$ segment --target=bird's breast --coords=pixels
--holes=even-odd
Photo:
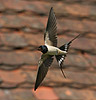
[[[47,46],[48,50],[47,54],[52,55],[57,55],[58,53],[58,48],[51,46]]]
[[[63,51],[56,47],[52,46],[47,46],[48,50],[47,54],[52,55],[63,55],[67,53],[66,51]]]

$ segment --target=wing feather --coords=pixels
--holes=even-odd
[[[46,56],[42,55],[40,60],[39,61],[38,68],[39,66],[38,71],[36,81],[34,90],[36,90],[41,83],[45,77],[48,71],[50,65],[52,64],[53,60],[53,56]]]
[[[57,26],[55,14],[53,10],[53,8],[50,9],[52,10],[50,10],[47,24],[46,30],[44,34],[45,45],[46,44],[53,46],[57,46],[57,28],[56,24]]]

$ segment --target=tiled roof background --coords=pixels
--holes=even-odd
[[[48,1],[40,0],[0,0],[0,100],[35,100],[39,99],[43,100],[52,99],[50,100],[56,99],[54,100],[60,99],[64,100],[68,99],[73,100],[96,100],[96,0],[46,0]],[[53,6],[57,18],[58,34],[58,45],[61,45],[67,42],[80,33],[82,36],[76,40],[75,40],[70,49],[67,57],[64,64],[64,68],[67,79],[64,79],[61,73],[57,63],[58,62],[54,61],[46,77],[41,86],[42,87],[39,87],[35,93],[33,90],[37,72],[37,64],[41,54],[36,49],[38,46],[44,43],[43,38],[44,29],[45,29],[49,12],[49,11],[52,5]]]

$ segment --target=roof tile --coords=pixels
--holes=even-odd
[[[48,87],[41,87],[36,91],[33,90],[33,92],[37,99],[46,99],[53,100],[51,99],[59,100],[59,99],[55,93],[52,88]]]
[[[39,52],[20,52],[22,51],[18,52],[20,51],[14,52],[15,51],[11,52],[0,52],[0,63],[4,65],[4,64],[7,65],[14,65],[12,66],[17,65],[25,65],[23,64],[27,65],[25,64],[31,65],[29,64],[36,65],[37,64],[37,60],[39,60],[40,54]],[[13,58],[14,58],[14,59],[13,60]]]
[[[20,83],[25,81],[26,76],[24,74],[23,75],[21,70],[9,71],[11,72],[5,71],[1,71],[0,69],[0,75],[1,79],[5,82],[14,83]]]

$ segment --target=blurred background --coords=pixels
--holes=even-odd
[[[46,0],[48,1],[40,0],[0,0],[0,100],[49,100],[47,99],[54,100],[96,100],[96,0]],[[37,66],[41,53],[36,50],[38,46],[44,44],[43,36],[45,29],[49,12],[49,11],[52,6],[56,15],[57,20],[58,34],[58,46],[62,45],[66,43],[77,35],[82,33],[82,36],[74,41],[72,44],[68,54],[65,60],[63,68],[65,72],[67,79],[64,78],[55,59],[49,70],[45,79],[35,93],[33,90],[37,72]]]

